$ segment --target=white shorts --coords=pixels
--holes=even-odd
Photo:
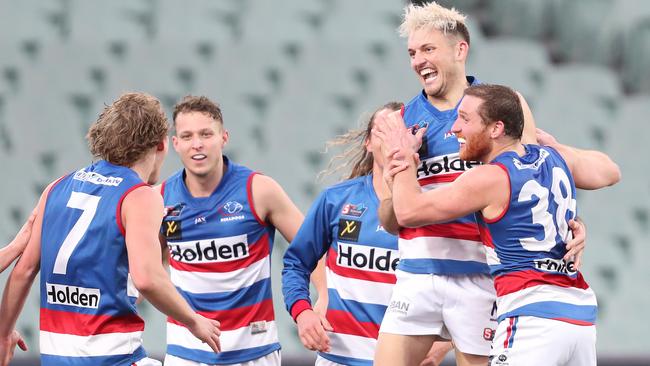
[[[133,364],[133,365],[138,366],[162,366],[162,364],[160,361],[150,358],[146,357],[142,359],[141,359]]]
[[[597,365],[596,352],[596,326],[582,326],[556,320],[526,316],[520,316],[505,319],[499,323],[490,356],[489,366],[517,366],[521,365],[530,366],[593,366]]]
[[[318,354],[315,362],[315,366],[345,366],[345,365],[334,362],[327,359],[319,355]]]
[[[273,352],[257,359],[241,363],[231,364],[227,365],[234,366],[281,366],[281,358],[280,349]],[[164,365],[167,366],[215,366],[215,364],[207,364],[185,359],[168,354],[165,356]]]
[[[392,296],[381,325],[380,332],[402,335],[437,335],[443,338],[453,340],[456,347],[460,352],[476,355],[488,356],[496,328],[496,296],[492,279],[489,275],[480,274],[447,276],[448,275],[416,274],[396,270],[397,281],[393,289]]]

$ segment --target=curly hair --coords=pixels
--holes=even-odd
[[[127,93],[120,96],[115,102],[105,107],[96,122],[92,124],[86,137],[88,141],[90,151],[94,157],[105,160],[113,164],[130,167],[145,155],[148,150],[158,145],[167,135],[169,128],[169,123],[158,99],[145,93]]]
[[[363,119],[363,125],[358,129],[353,129],[344,134],[338,136],[326,143],[327,148],[342,146],[346,146],[346,149],[339,155],[333,157],[329,163],[327,169],[319,174],[321,176],[328,175],[351,167],[346,179],[352,179],[361,176],[367,175],[372,172],[374,160],[372,153],[368,152],[365,146],[365,142],[370,138],[371,132],[374,125],[374,119],[377,113],[385,109],[389,109],[393,111],[399,110],[404,104],[399,102],[389,102],[379,108],[367,119]],[[342,161],[342,163],[335,167],[334,164],[338,161]]]

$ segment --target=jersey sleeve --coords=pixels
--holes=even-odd
[[[282,289],[286,308],[291,313],[293,307],[298,301],[311,303],[309,289],[310,276],[320,259],[327,251],[331,243],[330,226],[327,197],[327,192],[323,192],[313,204],[309,210],[300,228],[285,253],[283,261],[282,280]]]

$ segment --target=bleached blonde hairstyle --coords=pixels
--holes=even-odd
[[[430,30],[434,29],[439,31],[446,35],[453,35],[464,39],[469,45],[470,41],[469,33],[465,23],[466,16],[458,11],[454,8],[449,9],[442,6],[434,1],[423,5],[418,5],[410,4],[404,8],[403,21],[398,29],[400,36],[407,37],[413,32],[422,29],[426,29]]]

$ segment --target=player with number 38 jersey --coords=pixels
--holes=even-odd
[[[575,268],[573,262],[566,262],[562,259],[566,252],[565,245],[569,238],[568,221],[576,217],[575,183],[563,158],[552,148],[526,144],[527,154],[521,157],[513,152],[505,152],[491,162],[503,168],[510,178],[510,204],[501,217],[493,220],[486,220],[477,212],[477,218],[497,293],[498,320],[523,315],[560,320],[576,324],[591,325],[595,323],[597,311],[595,294]]]
[[[400,115],[392,115],[380,122],[377,134],[384,143],[383,151],[394,151],[387,166],[394,179],[392,191],[396,218],[401,225],[414,226],[445,221],[474,212],[478,218],[479,228],[496,289],[498,322],[490,353],[490,365],[591,366],[596,364],[596,297],[575,267],[575,257],[566,250],[570,235],[569,222],[576,217],[575,186],[585,189],[596,189],[615,184],[620,178],[620,170],[607,156],[596,151],[581,151],[549,140],[551,146],[522,144],[523,111],[517,94],[505,86],[482,84],[466,88],[459,109],[459,116],[452,128],[460,143],[460,158],[466,160],[476,160],[486,163],[465,173],[449,185],[422,194],[414,178],[415,164],[413,148],[419,140],[405,129]]]

